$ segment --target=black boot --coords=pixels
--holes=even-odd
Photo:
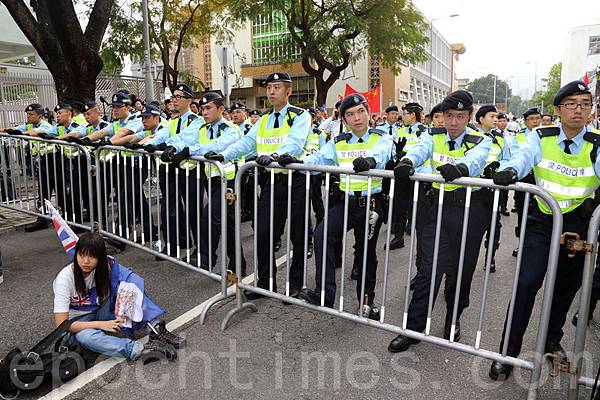
[[[388,351],[395,353],[399,352],[403,352],[407,350],[414,344],[417,344],[421,341],[414,339],[405,336],[399,335],[391,341],[388,347]]]
[[[157,340],[172,345],[176,349],[180,349],[186,345],[186,339],[176,335],[167,330],[165,321],[161,321],[155,325],[149,336],[150,340]]]
[[[493,380],[499,380],[503,376],[502,380],[507,380],[510,375],[512,371],[513,367],[507,364],[503,364],[497,361],[493,361],[489,373],[489,377]]]
[[[404,237],[400,234],[401,235],[396,235],[390,242],[390,250],[392,250],[402,248],[405,246],[404,241]],[[385,244],[384,247],[385,249]]]
[[[445,325],[444,330],[444,337],[446,340],[450,340],[451,327],[452,323],[452,313],[448,312],[446,315]],[[461,331],[460,325],[460,321],[457,317],[455,328],[454,337],[454,342],[458,342],[460,341]]]
[[[175,348],[171,345],[164,342],[158,340],[150,339],[144,346],[140,359],[142,360],[143,364],[147,364],[154,361],[158,361],[162,359],[166,359],[173,362],[177,357],[177,352]]]

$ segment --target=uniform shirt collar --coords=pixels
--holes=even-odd
[[[350,132],[352,133],[352,137],[349,141],[348,139],[348,143],[353,144],[358,143],[359,139],[361,139],[365,142],[368,142],[370,134],[369,130],[367,130],[367,132],[360,138],[353,133],[355,132]]]
[[[279,112],[280,115],[286,115],[289,107],[290,105],[288,102]],[[270,112],[270,114],[274,114],[275,113],[275,109],[273,107]],[[281,121],[280,122],[281,124]]]
[[[421,125],[420,122],[416,122],[416,123],[410,126],[411,130],[411,133],[415,133],[419,125]]]
[[[181,114],[179,118],[185,121],[186,120],[190,117],[189,116],[193,114],[190,109],[189,111],[188,109],[188,111],[182,114]]]
[[[462,144],[465,134],[469,134],[470,133],[472,129],[468,127],[467,127],[464,132],[459,135],[456,139],[452,139],[449,134],[450,133],[446,133],[446,143],[447,143],[452,140],[454,140],[455,144],[455,149],[459,149]]]
[[[223,123],[228,123],[226,122],[228,121],[223,118],[220,119],[220,120],[215,123],[209,126],[211,127],[208,128],[212,128],[213,132],[217,132],[218,130],[218,126]]]
[[[580,146],[582,146],[584,139],[583,137],[587,130],[587,127],[584,127],[576,136],[571,139],[576,148],[580,148]],[[559,144],[563,142],[563,141],[567,139],[566,135],[563,130],[561,125],[560,128],[560,133],[557,138],[557,143]]]

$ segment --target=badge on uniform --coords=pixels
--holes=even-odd
[[[278,80],[276,79],[280,79],[279,78],[278,74],[274,74],[273,79]]]
[[[462,109],[464,107],[463,103],[459,102],[457,104],[457,109]]]

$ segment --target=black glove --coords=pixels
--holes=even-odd
[[[122,146],[126,148],[134,150],[138,149],[142,149],[143,147],[142,145],[136,142],[127,142],[122,145]]]
[[[586,198],[580,206],[576,208],[575,213],[577,213],[582,219],[586,220],[590,219],[596,207],[596,202],[591,198]]]
[[[484,168],[482,176],[487,179],[493,179],[493,177],[497,169],[500,165],[501,164],[497,161],[493,161],[493,162],[489,164]]]
[[[357,173],[361,172],[366,171],[375,167],[376,166],[376,162],[374,158],[372,157],[359,157],[353,160],[354,171]]]
[[[286,153],[284,153],[277,158],[277,162],[282,166],[286,166],[292,163],[303,163],[303,160],[301,160],[290,155]]]
[[[20,135],[24,134],[19,130],[10,128],[8,128],[3,131],[6,133],[12,135]]]
[[[214,151],[210,151],[206,153],[205,152],[204,157],[208,160],[223,162],[224,160],[224,156],[221,154]]]
[[[161,155],[161,161],[165,162],[169,162],[173,161],[173,158],[177,152],[176,148],[172,146],[168,146],[163,152]]]
[[[190,154],[189,147],[184,147],[182,151],[179,152],[172,156],[172,160],[171,160],[174,165],[179,166],[182,161],[190,157]],[[164,152],[163,155],[165,154]]]
[[[415,171],[411,160],[407,158],[403,158],[394,169],[394,176],[396,181],[403,179],[405,179],[414,174]]]
[[[112,146],[113,144],[110,139],[106,138],[108,137],[104,137],[98,142],[98,146]]]
[[[157,151],[157,149],[155,145],[151,144],[147,144],[143,146],[143,149],[148,153],[153,153]]]
[[[255,155],[245,158],[246,163],[247,162],[251,162],[256,160],[256,155]]]
[[[37,135],[38,138],[51,140],[55,138],[49,135],[44,132],[39,132]]]
[[[262,166],[267,166],[271,163],[275,161],[274,157],[271,155],[261,155],[256,158],[256,163]]]
[[[493,182],[498,185],[502,185],[505,186],[516,183],[518,179],[517,171],[509,167],[504,170],[496,172],[493,177]]]
[[[85,145],[89,145],[91,143],[91,139],[90,138],[86,136],[86,137],[81,138],[80,140],[81,144]]]
[[[75,143],[77,142],[77,138],[73,137],[65,137],[63,140],[70,143]]]
[[[407,142],[407,138],[405,137],[403,137],[395,144],[396,148],[396,153],[397,159],[402,159],[406,154],[405,150],[404,152],[403,150]]]
[[[438,170],[442,176],[447,182],[455,180],[455,179],[469,175],[468,167],[464,164],[454,164],[448,163],[443,165],[436,168],[437,172]]]
[[[165,142],[161,143],[157,145],[156,144],[156,149],[161,151],[165,151],[169,146],[165,143],[163,143]]]

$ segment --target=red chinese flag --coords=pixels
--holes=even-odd
[[[370,91],[366,92],[359,92],[350,86],[351,85],[346,84],[345,92],[344,97],[354,93],[359,93],[363,95],[367,101],[369,105],[370,111],[373,113],[380,113],[380,108],[381,90],[380,86]]]

